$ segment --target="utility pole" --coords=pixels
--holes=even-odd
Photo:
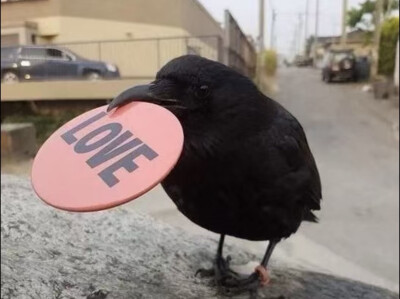
[[[341,39],[340,43],[343,48],[346,44],[347,40],[347,34],[346,30],[347,26],[347,4],[348,0],[341,0],[343,1],[342,8],[342,30]]]
[[[264,0],[259,0],[259,50],[261,53],[264,49]]]
[[[309,18],[309,0],[306,0],[306,4],[305,17],[305,34],[304,38],[306,42],[305,42],[307,46],[308,31],[308,26],[309,22],[308,24]],[[306,45],[304,48],[304,53],[306,56],[307,52],[307,47]]]
[[[393,0],[388,0],[388,4],[387,9],[385,15],[385,19],[389,17],[392,11]]]
[[[317,51],[318,41],[318,37],[319,31],[318,33],[319,27],[319,0],[316,0],[316,16],[315,25],[314,42],[314,50],[313,48],[314,56],[313,54],[314,60],[314,67],[316,67],[317,59]]]
[[[264,14],[265,10],[264,3],[265,5],[264,0],[259,0],[259,34],[258,39],[259,45],[259,51],[257,59],[256,70],[256,81],[260,89],[261,88],[262,89],[263,82],[262,77],[263,68],[264,64],[263,58],[264,52]]]
[[[275,36],[275,26],[276,16],[276,12],[274,8],[272,11],[272,22],[271,26],[270,41],[270,45],[271,49],[274,49],[275,45],[274,43],[275,41],[274,42]]]
[[[375,22],[375,28],[373,41],[372,58],[371,73],[371,77],[372,79],[376,77],[378,73],[379,47],[380,43],[381,29],[381,19],[383,11],[383,1],[381,0],[376,0],[375,14],[374,18]]]
[[[301,51],[302,42],[302,36],[301,38],[302,32],[302,28],[303,24],[302,19],[302,15],[300,12],[298,15],[299,26],[298,24],[297,42],[297,54],[299,54],[303,51]]]

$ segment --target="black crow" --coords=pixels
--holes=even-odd
[[[206,229],[221,235],[213,270],[218,285],[228,292],[253,290],[269,281],[266,268],[275,245],[281,240],[296,232],[302,221],[316,222],[317,218],[311,211],[320,209],[321,187],[318,171],[301,125],[285,108],[259,91],[255,84],[247,77],[223,64],[193,55],[187,55],[173,59],[157,73],[155,81],[149,84],[130,88],[116,97],[109,106],[109,110],[132,101],[144,101],[158,104],[173,112],[181,122],[185,136],[183,152],[176,166],[162,182],[163,188],[182,213],[193,222]],[[256,241],[269,240],[269,244],[262,262],[251,275],[245,278],[229,269],[229,259],[224,259],[222,253],[223,244],[225,235]]]

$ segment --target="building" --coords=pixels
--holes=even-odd
[[[1,44],[6,45],[38,43],[36,44],[81,42],[111,40],[170,37],[175,36],[186,36],[217,35],[222,37],[223,32],[221,27],[198,1],[192,0],[83,0],[1,0]]]
[[[198,54],[208,58],[221,61],[222,45],[224,36],[222,27],[197,0],[55,0],[1,0],[1,46],[7,45],[28,44],[57,44],[89,59],[101,60],[117,64],[123,77],[153,77],[157,70],[168,61],[173,58],[185,54]]]
[[[368,41],[371,39],[371,34],[368,32],[361,29],[357,29],[348,33],[345,46],[341,46],[341,36],[331,36],[319,37],[316,44],[317,48],[315,54],[316,52],[316,59],[317,63],[322,61],[325,52],[331,49],[340,49],[344,47],[346,49],[353,49],[356,56],[370,56],[372,48],[371,42]],[[314,51],[311,52],[314,53]]]
[[[66,48],[86,58],[106,61],[118,65],[122,76],[148,78],[153,77],[157,70],[172,58],[185,54],[196,54],[225,63],[252,77],[255,71],[255,46],[246,36],[230,13],[226,10],[224,29],[197,0],[1,0],[1,45],[54,44]]]

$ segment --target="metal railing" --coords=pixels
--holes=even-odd
[[[166,63],[170,60],[176,57],[187,54],[196,54],[214,60],[222,62],[222,40],[220,36],[199,36],[195,37],[178,37],[156,38],[150,38],[127,40],[99,41],[91,42],[79,42],[56,44],[59,46],[68,49],[85,58],[112,63],[118,66],[122,77],[154,77],[157,71]]]

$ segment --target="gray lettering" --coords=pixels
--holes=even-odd
[[[75,127],[71,129],[62,135],[61,136],[67,144],[71,144],[75,142],[78,139],[73,135],[82,129],[93,123],[98,120],[105,116],[107,113],[103,111],[97,114],[92,117],[81,123]]]
[[[118,123],[110,123],[102,126],[96,129],[89,133],[78,141],[73,149],[77,153],[86,153],[94,150],[110,141],[114,138],[120,133],[122,129],[122,125]],[[110,132],[105,136],[99,140],[90,144],[89,145],[89,141],[98,135],[106,131]]]
[[[140,139],[136,138],[121,146],[118,146],[129,138],[133,136],[133,135],[130,131],[126,131],[126,132],[119,136],[89,159],[85,162],[92,168],[93,168],[131,149],[143,143]]]
[[[123,168],[129,172],[132,172],[139,167],[133,160],[141,155],[145,156],[148,160],[152,160],[158,156],[158,154],[148,146],[144,144],[133,151],[114,163],[103,170],[98,174],[106,184],[110,187],[112,187],[120,181],[114,174],[118,169]]]

